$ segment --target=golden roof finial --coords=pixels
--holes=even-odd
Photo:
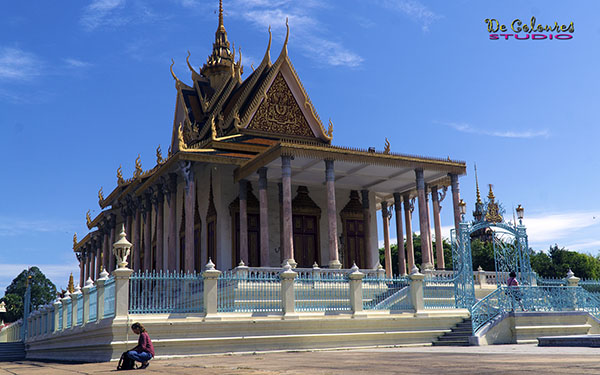
[[[193,74],[192,76],[194,77],[194,75],[199,75],[192,66],[189,61],[189,59],[191,55],[190,51],[188,49],[188,54],[186,58],[186,62],[188,66],[188,67]]]
[[[73,238],[73,248],[74,250],[77,245],[78,244],[77,235],[78,234],[74,233]]]
[[[491,184],[489,184],[489,192],[488,197],[490,200],[494,200],[495,196],[494,196],[492,188],[494,186]]]
[[[118,185],[120,185],[124,183],[124,179],[122,173],[122,167],[121,164],[117,170],[117,173]]]
[[[138,154],[138,156],[135,161],[135,170],[133,176],[134,178],[138,178],[142,173],[143,172],[141,163],[140,158],[140,154]]]
[[[164,160],[162,156],[161,150],[161,146],[159,145],[156,150],[157,164],[161,164],[165,161]]]
[[[251,68],[254,73],[255,69],[253,65],[253,63],[251,63]]]
[[[99,205],[100,203],[101,205],[104,200],[103,193],[103,187],[101,187],[98,193],[99,203]]]
[[[478,180],[476,164],[475,164],[474,168],[475,168],[476,188],[476,203],[481,204],[482,204],[479,187],[478,184]]]
[[[268,28],[269,38],[268,44],[264,57],[263,56],[263,61],[261,64],[263,63],[271,65],[270,64],[270,52],[272,37],[271,28],[270,24]]]
[[[174,63],[174,59],[170,59],[172,60],[172,64],[170,66],[170,71],[172,75],[172,76],[176,82],[176,84],[180,84],[181,81],[178,78],[175,74],[173,70]]]
[[[331,118],[329,118],[329,124],[327,134],[329,138],[332,138],[333,130],[333,124],[331,120]]]
[[[385,141],[385,147],[383,153],[386,154],[390,154],[391,149],[390,145],[391,146],[389,141],[386,136]]]
[[[223,19],[223,11],[222,0],[219,0],[219,21],[218,30],[221,31],[225,31]]]
[[[289,38],[289,31],[290,31],[288,23],[288,19],[286,16],[286,26],[287,32],[286,30],[286,35],[282,49],[282,52],[280,53],[287,55],[288,51],[287,50],[287,46]]]
[[[72,294],[75,291],[74,284],[73,274],[71,273],[69,277],[67,291]]]
[[[92,221],[91,218],[90,214],[90,210],[89,209],[86,213],[86,222],[88,226],[89,227]]]
[[[181,121],[178,128],[178,146],[179,150],[186,150],[187,148],[187,146],[184,139],[183,132],[183,127]]]

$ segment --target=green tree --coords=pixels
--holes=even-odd
[[[421,244],[421,240],[420,235],[413,234],[413,245],[415,257],[415,262],[420,270],[420,266],[422,257]],[[453,265],[452,260],[452,254],[451,245],[444,239],[443,241],[445,269],[451,270]],[[394,275],[398,275],[398,248],[397,243],[390,246],[392,258],[392,271]],[[379,260],[381,265],[385,265],[385,249],[380,247],[379,252]],[[434,256],[435,257],[435,244],[433,244]],[[408,258],[406,258],[407,262],[407,268],[408,266]],[[406,272],[410,273],[409,268]],[[406,241],[405,243],[405,250],[406,248]],[[435,263],[435,259],[433,260]]]
[[[52,301],[56,298],[56,286],[35,266],[27,270],[22,271],[11,283],[5,290],[5,296],[1,299],[7,304],[6,322],[12,322],[20,319],[23,315],[24,306],[23,306],[28,277],[29,275],[29,284],[31,288],[31,305],[33,310],[38,306],[46,304]]]

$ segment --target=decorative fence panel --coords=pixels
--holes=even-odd
[[[295,281],[295,311],[349,311],[350,308],[348,272],[332,272],[330,273],[320,273],[316,275],[310,274],[299,274]]]
[[[202,275],[195,273],[172,272],[154,271],[150,272],[146,271],[133,274],[130,278],[129,284],[130,288],[129,309],[129,313],[136,314],[169,313],[199,313],[203,312],[203,293],[204,287]]]
[[[114,317],[115,313],[115,279],[113,275],[104,283],[104,307],[103,318],[107,318]]]
[[[440,277],[425,277],[423,287],[424,309],[447,309],[456,307],[455,292],[455,284],[456,280],[452,278]]]
[[[282,312],[280,293],[281,285],[279,273],[275,273],[268,270],[264,271],[255,269],[251,270],[243,270],[242,272],[239,270],[226,271],[221,274],[217,282],[218,289],[217,302],[217,312],[257,312],[261,313],[276,312]]]
[[[59,331],[63,330],[63,306],[61,303],[58,308],[58,329]]]
[[[410,310],[413,308],[410,298],[410,280],[406,277],[380,278],[377,276],[368,276],[363,279],[362,289],[363,299],[363,310]]]
[[[588,292],[600,298],[600,280],[590,279],[581,279],[579,282],[579,286],[580,286]]]
[[[67,312],[67,320],[66,329],[71,328],[72,324],[72,316],[73,312],[72,305],[72,301],[73,300],[69,299],[66,304]]]
[[[78,294],[76,295],[77,303],[77,312],[76,310],[77,318],[77,325],[79,326],[83,324],[83,296],[82,294]]]
[[[97,319],[97,291],[96,286],[95,286],[90,289],[89,294],[89,322],[95,322]]]

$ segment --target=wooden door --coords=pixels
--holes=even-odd
[[[365,227],[364,220],[350,219],[344,219],[344,242],[343,250],[344,254],[343,259],[343,268],[351,268],[355,261],[359,268],[366,268],[366,255],[365,232]]]
[[[249,213],[247,215],[248,245],[248,253],[249,259],[245,260],[247,266],[257,267],[264,266],[260,264],[260,221],[259,214]],[[240,227],[239,212],[235,212],[235,224],[234,253],[233,266],[235,267],[239,263],[240,257],[240,247],[239,243],[240,233]]]
[[[314,263],[319,261],[318,224],[318,218],[314,215],[293,215],[293,229],[294,251],[295,260],[300,268],[311,268]]]

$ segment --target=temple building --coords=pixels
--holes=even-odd
[[[377,215],[382,214],[386,253],[385,270],[391,274],[389,219],[394,210],[399,248],[404,250],[404,233],[413,234],[412,215],[415,207],[422,240],[422,259],[415,260],[411,235],[406,236],[406,252],[400,251],[399,268],[401,274],[409,272],[416,263],[423,268],[444,268],[441,240],[440,204],[450,186],[455,228],[460,221],[458,176],[466,174],[466,163],[448,158],[420,157],[393,153],[387,139],[383,151],[336,146],[332,143],[334,132],[331,121],[324,127],[291,62],[288,53],[289,26],[282,48],[274,62],[271,58],[271,31],[262,62],[243,80],[242,54],[231,48],[223,21],[223,12],[220,4],[217,28],[211,54],[202,67],[197,70],[186,56],[191,78],[186,84],[173,73],[176,95],[172,136],[168,152],[164,158],[159,147],[156,152],[156,165],[144,170],[138,156],[133,177],[125,178],[118,168],[116,187],[105,197],[101,188],[98,194],[101,213],[94,218],[87,215],[88,234],[79,240],[74,236],[73,247],[80,264],[80,286],[89,278],[96,279],[102,268],[113,271],[116,258],[110,254],[120,226],[124,225],[129,239],[134,245],[130,259],[134,270],[200,271],[210,258],[220,270],[232,269],[241,262],[254,267],[279,267],[287,262],[296,267],[350,268],[354,262],[361,268],[373,268],[379,265]]]

